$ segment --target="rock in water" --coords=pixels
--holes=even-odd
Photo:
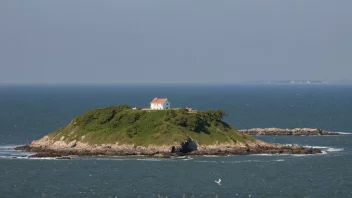
[[[307,136],[314,135],[312,136],[321,135],[339,135],[339,133],[325,131],[321,129],[311,128],[297,128],[291,129],[271,128],[254,128],[252,129],[247,129],[239,130],[242,134],[253,135],[283,135],[302,136]]]

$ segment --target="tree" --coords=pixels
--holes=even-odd
[[[180,114],[176,116],[175,119],[175,123],[180,126],[187,126],[187,118],[184,114]]]
[[[218,110],[215,112],[215,116],[217,120],[221,120],[225,117],[229,115],[227,114],[226,114],[224,110]]]

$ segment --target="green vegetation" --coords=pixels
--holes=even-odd
[[[255,141],[252,137],[240,134],[237,130],[223,121],[223,117],[227,116],[223,110],[214,111],[210,110],[203,112],[197,112],[191,113],[184,109],[172,110],[174,109],[164,110],[132,110],[130,106],[126,105],[112,106],[105,108],[92,110],[72,120],[70,124],[49,135],[53,140],[64,140],[68,142],[75,140],[88,143],[89,145],[114,143],[125,144],[134,144],[139,146],[158,145],[174,145],[191,138],[202,145],[207,145],[219,143],[233,143],[238,142]]]

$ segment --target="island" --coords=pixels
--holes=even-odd
[[[237,130],[243,134],[252,135],[250,136],[257,135],[283,135],[302,136],[321,136],[326,135],[324,136],[335,135],[342,135],[339,133],[335,132],[331,132],[320,129],[314,128],[297,128],[291,129],[273,128],[255,128],[251,129],[247,129]]]
[[[121,105],[95,109],[75,118],[67,125],[50,134],[46,135],[40,139],[34,141],[29,145],[17,147],[16,150],[30,151],[37,153],[29,157],[54,157],[68,160],[71,155],[86,156],[104,155],[117,156],[122,156],[137,155],[155,157],[168,157],[190,155],[237,155],[260,154],[312,154],[321,153],[320,149],[302,147],[297,145],[289,145],[271,144],[255,139],[248,135],[241,133],[222,119],[227,115],[223,110],[191,111],[185,108],[160,110],[133,108],[127,105]]]

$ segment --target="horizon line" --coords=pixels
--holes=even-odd
[[[0,81],[0,85],[92,85],[97,84],[95,85],[104,84],[116,85],[123,84],[167,84],[171,85],[184,84],[221,84],[225,85],[248,84],[268,85],[270,84],[274,85],[285,84],[291,84],[289,83],[275,83],[282,81],[308,81],[306,80],[255,80],[251,81],[245,81],[223,82],[219,81],[215,82],[209,81]],[[351,84],[351,82],[342,80],[331,81],[315,80],[307,80],[310,81],[321,81],[325,83],[318,83],[321,84]],[[294,85],[300,85],[298,83]],[[314,83],[311,84],[314,85]]]

